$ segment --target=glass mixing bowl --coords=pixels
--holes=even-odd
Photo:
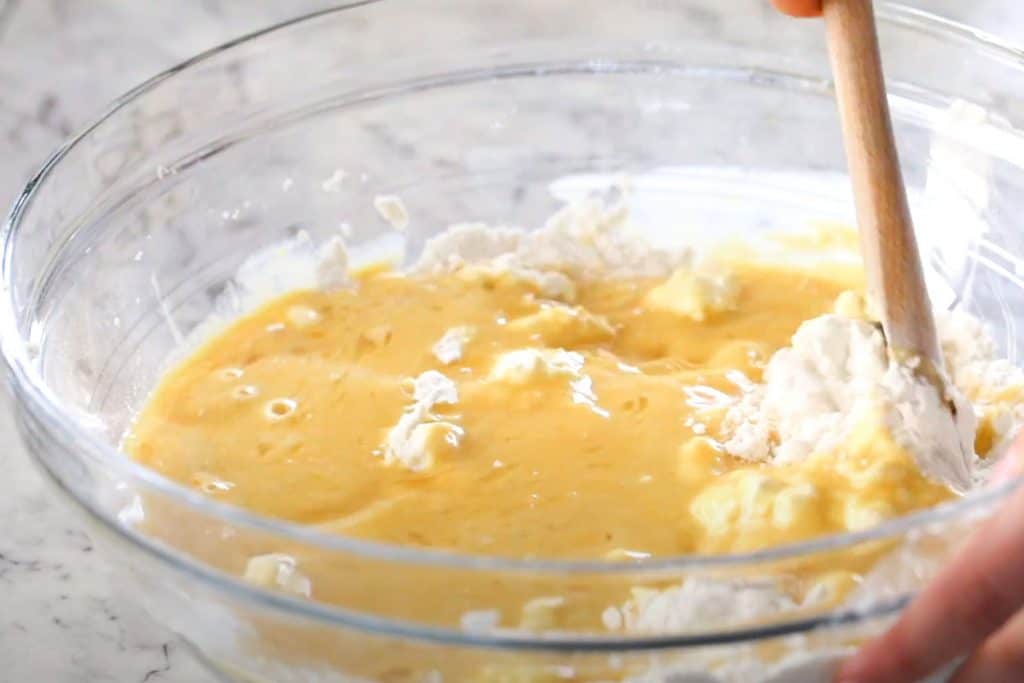
[[[850,220],[850,202],[820,27],[778,17],[762,2],[640,0],[409,0],[352,3],[237,40],[162,74],[121,98],[104,117],[57,152],[21,195],[4,228],[0,328],[24,440],[61,495],[73,502],[133,594],[227,679],[243,681],[376,681],[392,683],[483,681],[826,681],[842,653],[885,627],[927,579],[1019,481],[865,532],[740,556],[670,558],[623,563],[521,561],[379,545],[261,518],[165,480],[118,454],[117,443],[164,368],[205,320],[234,313],[244,294],[236,273],[248,254],[289,239],[300,250],[344,229],[356,253],[417,255],[427,237],[458,221],[538,225],[562,200],[602,187],[620,173],[632,175],[637,220],[668,216],[688,240],[746,236],[821,220]],[[936,304],[969,310],[987,321],[1011,361],[1022,351],[1016,328],[1024,238],[1016,223],[1024,205],[1024,73],[1020,54],[986,36],[902,3],[879,6],[898,136]],[[797,605],[780,602],[768,618],[743,602],[839,557],[847,564],[870,558],[873,567],[848,601]],[[607,615],[586,596],[679,585],[703,589],[673,598],[691,618],[629,633],[606,628]],[[307,558],[313,573],[330,577],[330,592],[314,581],[310,600],[242,581],[249,557],[274,552]],[[553,595],[580,607],[570,627],[526,631],[486,627],[497,595],[522,602]],[[371,201],[376,194],[401,194],[410,210],[412,225],[399,239],[375,213]],[[714,602],[711,586],[725,586],[726,599]]]

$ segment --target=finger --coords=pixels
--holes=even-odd
[[[1000,683],[1024,680],[1024,610],[1016,614],[1008,623],[978,649],[958,671],[950,683]]]
[[[1024,474],[1024,448],[1014,447],[1007,453],[995,467],[988,478],[987,484],[990,486],[997,486],[1005,483]]]
[[[918,596],[888,633],[868,644],[841,668],[838,681],[864,683],[904,683],[922,678],[940,666],[974,649],[1009,619],[1024,603],[1024,563],[1018,560],[1024,556],[1024,489],[1022,489],[990,520],[972,536],[953,562]]]
[[[773,4],[781,11],[792,16],[799,17],[814,17],[822,15],[822,0],[773,0]]]

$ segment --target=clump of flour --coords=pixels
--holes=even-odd
[[[980,469],[984,470],[995,462],[1006,452],[1020,426],[1024,424],[1024,401],[1017,399],[1024,384],[1024,371],[999,355],[999,350],[980,319],[961,311],[939,314],[936,319],[942,349],[952,381],[972,403],[978,415],[987,418],[993,427],[995,440]]]
[[[836,315],[826,315],[805,322],[794,335],[791,346],[779,350],[770,360],[764,372],[764,382],[752,388],[726,413],[725,428],[731,435],[725,443],[727,452],[744,459],[782,464],[802,461],[813,454],[838,450],[855,430],[878,415],[895,440],[914,456],[924,474],[961,492],[971,487],[976,419],[971,406],[956,387],[948,384],[945,392],[955,408],[955,419],[950,419],[948,407],[933,384],[906,365],[892,360],[880,329],[868,321]]]
[[[411,269],[412,274],[426,275],[456,272],[466,268],[481,268],[497,273],[506,273],[537,284],[544,296],[566,301],[576,298],[572,279],[580,282],[635,277],[668,277],[674,270],[692,263],[691,249],[652,246],[647,238],[629,223],[627,206],[623,201],[607,202],[595,196],[565,207],[550,218],[540,229],[533,231],[475,223],[455,225],[427,243],[420,259]]]
[[[630,599],[620,607],[609,607],[602,615],[603,624],[611,631],[625,631],[631,633],[680,633],[698,625],[703,629],[741,624],[750,624],[797,608],[799,604],[773,581],[748,582],[695,578],[686,580],[679,585],[665,590],[634,588]]]
[[[448,330],[432,347],[432,355],[445,365],[450,365],[462,359],[466,347],[475,334],[475,330],[469,326],[457,326]]]
[[[458,403],[458,390],[454,382],[437,371],[426,371],[413,380],[413,402],[403,413],[396,424],[387,433],[384,444],[379,453],[387,465],[399,464],[414,472],[426,470],[434,464],[438,454],[447,448],[457,448],[464,433],[460,426],[450,421],[442,420],[433,414],[433,409],[441,404],[454,405]]]

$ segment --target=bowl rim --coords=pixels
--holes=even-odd
[[[329,16],[384,2],[380,0],[351,0],[343,4],[294,17],[241,36],[204,51],[148,79],[120,96],[98,117],[59,147],[29,180],[0,227],[0,283],[5,293],[0,299],[0,346],[23,432],[25,416],[32,419],[73,457],[88,459],[151,491],[220,521],[333,552],[344,552],[363,558],[473,571],[556,576],[576,575],[615,576],[735,568],[790,560],[895,537],[985,509],[1024,487],[1024,475],[942,505],[890,520],[865,531],[829,535],[758,551],[723,555],[684,555],[615,563],[597,560],[519,559],[416,548],[341,536],[298,523],[272,518],[212,499],[167,478],[122,454],[118,449],[81,426],[42,377],[30,342],[22,334],[12,281],[17,235],[38,193],[61,160],[120,110],[158,88],[164,81],[244,44]],[[862,608],[839,608],[815,617],[778,622],[771,625],[709,634],[624,637],[480,635],[419,625],[402,627],[398,621],[356,613],[331,605],[302,600],[256,587],[140,534],[74,492],[48,464],[27,448],[51,480],[94,520],[166,564],[266,605],[301,612],[304,616],[368,630],[477,646],[564,650],[623,649],[653,649],[752,640],[884,616],[900,610],[913,596],[913,592]],[[892,0],[885,0],[876,8],[880,20],[975,46],[990,55],[1024,63],[1024,51],[1010,42],[960,22]]]

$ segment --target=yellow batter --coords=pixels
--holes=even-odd
[[[272,516],[325,527],[347,535],[400,544],[500,556],[626,560],[649,556],[746,551],[872,525],[882,519],[937,504],[953,494],[923,477],[911,457],[884,434],[866,432],[835,453],[818,454],[801,464],[773,467],[733,459],[719,445],[724,408],[747,384],[760,381],[763,364],[805,320],[830,311],[839,293],[860,286],[860,274],[849,269],[797,269],[740,260],[728,265],[733,278],[728,293],[703,292],[687,271],[667,279],[576,282],[577,298],[572,304],[544,299],[536,285],[511,275],[412,277],[378,269],[357,276],[354,287],[333,292],[297,291],[267,305],[231,326],[163,380],[126,441],[127,452],[148,466],[217,498]],[[389,434],[414,405],[413,380],[430,370],[441,373],[457,387],[457,400],[437,403],[419,417],[429,426],[413,445],[423,457],[415,469],[389,455]],[[445,364],[431,350],[451,330],[463,337],[462,357]]]

